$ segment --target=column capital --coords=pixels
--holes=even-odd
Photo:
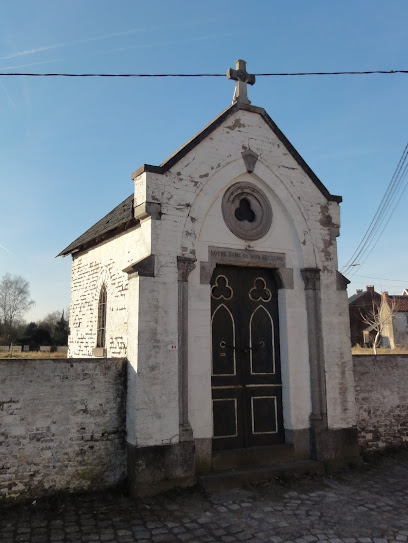
[[[129,278],[134,276],[145,277],[155,277],[155,256],[156,255],[152,254],[131,265],[122,270],[123,272],[128,274]]]
[[[337,290],[347,290],[347,285],[350,284],[350,280],[349,280],[342,274],[338,271],[336,271],[337,286]]]
[[[318,268],[305,268],[301,270],[302,277],[304,281],[304,286],[305,290],[320,290],[320,274],[321,270]]]
[[[184,282],[188,281],[188,277],[190,273],[194,270],[196,266],[195,261],[196,263],[196,258],[192,257],[181,256],[177,256],[177,260],[178,276],[179,281]]]

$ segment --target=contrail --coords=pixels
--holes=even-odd
[[[197,41],[204,41],[214,39],[221,39],[233,36],[233,33],[226,33],[221,35],[206,35],[180,39],[164,42],[160,42],[144,43],[102,50],[89,53],[81,54],[81,58],[98,56],[110,53],[121,52],[133,49],[141,49],[159,47],[163,47]],[[1,71],[10,70],[21,68],[63,61],[71,56],[64,58],[56,58],[48,60],[34,62],[17,65],[2,67]],[[92,40],[91,37],[87,42]]]
[[[17,256],[14,253],[9,250],[4,246],[0,244],[0,248],[13,255],[13,256]]]
[[[46,64],[57,62],[65,60],[64,58],[57,58],[53,59],[43,61],[40,61],[22,64],[18,65],[2,67],[1,70],[13,70],[18,68],[22,68],[32,66]]]
[[[146,30],[142,28],[133,29],[106,34],[82,39],[71,42],[64,42],[42,46],[35,48],[25,50],[14,53],[1,57],[0,56],[0,60],[7,60],[23,56],[30,55],[54,49],[67,47],[83,43],[98,41],[120,36],[128,35],[140,32],[145,32]]]
[[[149,32],[162,29],[163,25],[150,28],[135,28],[127,30],[114,32],[96,36],[89,37],[69,42],[64,42],[41,46],[34,48],[28,49],[0,57],[0,60],[7,60],[55,49],[68,47],[80,44],[104,40],[116,37],[134,34],[141,32]],[[186,21],[183,23],[175,25],[171,28],[179,28],[196,26],[198,24],[213,22],[217,20],[211,18],[205,21]],[[165,28],[169,28],[167,25]]]
[[[22,51],[5,56],[1,57],[0,56],[0,60],[6,60],[16,58],[22,56],[33,54],[51,49],[58,47],[58,45],[52,45],[50,46],[44,46],[27,50]]]
[[[16,109],[16,105],[14,101],[11,97],[2,81],[0,79],[0,84],[4,91],[9,101],[13,107],[13,109]],[[1,245],[0,247],[2,247]]]

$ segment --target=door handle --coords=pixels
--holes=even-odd
[[[227,345],[223,345],[222,348],[227,349],[231,349],[236,351],[245,353],[246,354],[251,351],[255,352],[259,350],[257,347],[250,347],[248,346],[243,348],[239,348],[231,345],[225,344]]]

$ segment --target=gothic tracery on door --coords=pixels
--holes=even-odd
[[[284,442],[284,435],[282,411],[282,390],[280,364],[277,286],[271,270],[226,266],[216,266],[211,281],[212,361],[213,446],[213,450],[217,450],[275,444]]]

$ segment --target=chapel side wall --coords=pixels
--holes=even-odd
[[[368,451],[382,450],[388,447],[396,447],[407,444],[408,440],[408,355],[353,355],[356,401],[358,414],[357,421],[359,444],[363,450]]]
[[[127,335],[128,309],[128,276],[123,269],[148,254],[150,249],[150,242],[148,234],[141,228],[136,228],[75,256],[74,254],[72,266],[70,317],[70,329],[68,357],[88,357],[93,355],[92,351],[97,341],[97,324],[99,293],[103,283],[107,288],[106,357],[123,357],[127,355],[128,339]]]
[[[1,417],[0,450],[0,499],[13,499],[34,498],[62,490],[75,491],[103,489],[121,483],[125,477],[125,424],[126,360],[116,359],[19,359],[0,359],[0,395]]]

